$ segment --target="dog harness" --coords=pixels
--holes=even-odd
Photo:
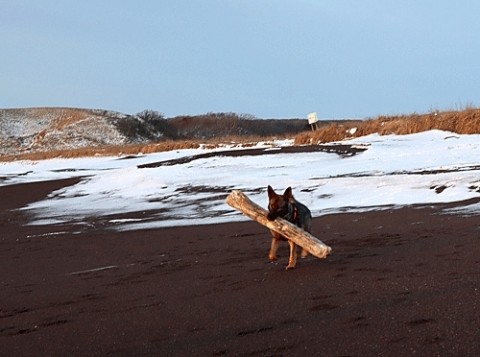
[[[285,218],[292,223],[296,224],[297,226],[298,222],[298,210],[296,206],[290,203],[288,205],[288,219],[286,216]]]

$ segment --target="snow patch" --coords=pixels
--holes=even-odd
[[[144,155],[121,160],[117,157],[103,157],[0,163],[0,185],[75,177],[83,178],[78,184],[52,192],[47,199],[30,204],[22,209],[34,215],[31,224],[78,223],[105,216],[122,214],[124,220],[110,221],[115,229],[123,230],[246,220],[243,216],[224,203],[231,189],[240,189],[259,205],[267,207],[266,188],[269,184],[280,191],[291,185],[296,198],[307,205],[315,216],[338,212],[348,212],[410,205],[460,201],[480,197],[479,187],[480,163],[478,157],[480,146],[480,135],[456,135],[452,140],[452,133],[434,130],[427,132],[402,136],[394,135],[382,136],[375,134],[338,143],[359,146],[368,150],[349,157],[323,152],[284,153],[254,156],[210,156],[191,161],[180,161],[176,164],[147,168],[138,168],[139,165],[188,157],[227,148],[182,150]],[[156,212],[144,219],[136,215],[131,218],[127,214],[144,211]],[[272,150],[281,145],[291,145],[291,142],[258,144]],[[480,204],[464,208],[468,214],[479,214]]]

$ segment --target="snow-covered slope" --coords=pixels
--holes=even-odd
[[[0,109],[0,155],[14,155],[29,152],[78,149],[103,145],[121,145],[128,142],[128,138],[120,132],[116,124],[118,120],[128,118],[129,116],[116,112],[101,110],[97,110],[66,108],[28,108],[26,109]],[[134,116],[131,120],[137,120]]]

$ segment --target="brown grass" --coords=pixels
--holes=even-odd
[[[201,144],[199,142],[189,141],[174,141],[173,140],[159,143],[142,145],[143,144],[116,146],[111,146],[84,148],[71,150],[55,150],[44,152],[25,153],[23,154],[0,157],[0,161],[29,160],[42,160],[61,157],[66,158],[88,157],[95,156],[112,156],[135,155],[174,150],[194,148],[198,148]]]
[[[336,141],[351,137],[358,137],[376,133],[383,135],[397,134],[402,135],[416,133],[435,129],[448,131],[460,134],[476,134],[480,133],[480,109],[472,108],[468,108],[461,111],[456,111],[434,112],[426,114],[418,114],[391,116],[380,116],[376,118],[360,122],[343,123],[339,124],[334,123],[321,128],[313,132],[305,132],[295,136],[295,144],[299,145],[306,144],[312,144]],[[356,128],[354,133],[350,130]]]

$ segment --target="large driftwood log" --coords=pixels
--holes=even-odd
[[[311,254],[319,258],[325,258],[331,253],[332,249],[315,237],[286,220],[281,218],[276,218],[273,222],[267,219],[267,211],[253,202],[245,195],[241,192],[237,190],[233,190],[228,196],[225,202],[232,207],[240,211],[247,216],[270,229],[282,235],[286,238],[305,249]]]

